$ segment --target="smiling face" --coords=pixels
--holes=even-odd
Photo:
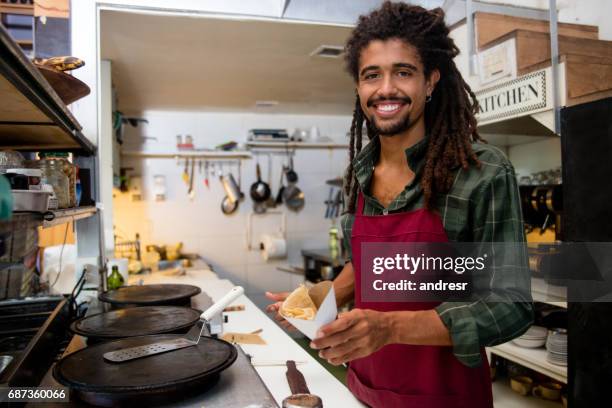
[[[357,90],[359,95],[362,110],[372,126],[383,136],[391,136],[399,134],[409,129],[424,119],[423,115],[427,96],[431,94],[439,78],[439,72],[435,70],[426,78],[423,64],[416,48],[399,39],[389,39],[384,41],[380,40],[371,41],[360,53]]]

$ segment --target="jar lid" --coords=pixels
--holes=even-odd
[[[46,157],[53,158],[51,157],[60,158],[67,158],[69,157],[69,153],[67,152],[40,152],[38,156],[42,158]]]
[[[24,168],[13,168],[11,169],[7,169],[6,172],[8,173],[12,173],[24,175],[30,177],[38,177],[38,178],[42,177],[42,172],[40,169]]]

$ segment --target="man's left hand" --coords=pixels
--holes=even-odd
[[[340,314],[336,320],[322,327],[317,334],[317,338],[311,342],[311,348],[320,349],[319,356],[327,360],[330,364],[339,365],[349,361],[367,356],[384,346],[391,343],[391,332],[390,321],[388,313],[361,309],[354,309],[349,312]]]

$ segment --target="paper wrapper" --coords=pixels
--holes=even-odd
[[[317,331],[320,327],[331,322],[336,319],[337,313],[337,308],[334,290],[331,281],[324,281],[315,285],[308,290],[308,297],[304,296],[305,288],[299,288],[291,294],[297,293],[295,297],[291,299],[291,295],[287,298],[281,307],[280,314],[290,323],[310,339],[314,339]],[[309,319],[298,318],[285,315],[284,310],[293,310],[298,305],[304,304],[305,310],[313,307],[309,305],[309,299],[315,307],[315,314]],[[291,301],[285,309],[285,303],[291,300]],[[307,316],[309,312],[305,311],[303,315]]]

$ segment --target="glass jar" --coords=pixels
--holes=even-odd
[[[42,183],[47,184],[52,186],[60,209],[69,208],[71,203],[70,198],[69,178],[65,174],[63,170],[63,164],[61,161],[54,159],[44,159],[46,160],[28,161],[26,165],[31,166],[36,166],[42,170]]]
[[[77,203],[76,190],[76,181],[77,173],[76,166],[71,163],[68,159],[68,153],[62,152],[47,152],[39,154],[42,160],[55,160],[60,163],[60,169],[66,176],[68,180],[69,207],[76,207]]]

